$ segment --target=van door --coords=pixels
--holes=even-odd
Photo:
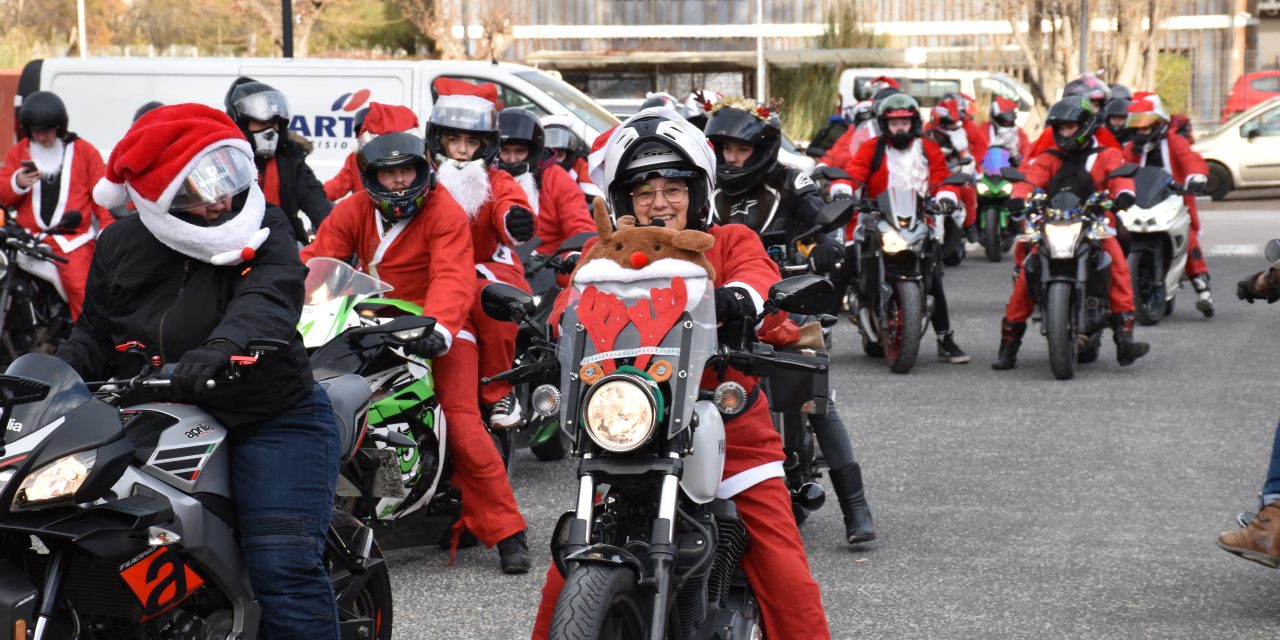
[[[1270,109],[1240,125],[1239,134],[1242,141],[1238,146],[1241,151],[1238,156],[1242,186],[1259,186],[1267,184],[1280,183],[1280,106]]]

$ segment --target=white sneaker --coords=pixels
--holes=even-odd
[[[521,406],[514,392],[510,392],[494,404],[489,415],[489,426],[494,429],[507,429],[520,426],[523,422]]]

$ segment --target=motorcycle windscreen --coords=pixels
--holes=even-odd
[[[56,357],[45,354],[26,354],[15,360],[6,371],[6,375],[33,379],[49,385],[50,389],[44,400],[15,406],[11,415],[5,417],[4,443],[8,444],[41,430],[69,413],[92,398],[90,391],[81,378],[67,363]]]
[[[309,271],[305,282],[304,305],[299,324],[299,330],[308,348],[321,346],[350,326],[354,326],[357,322],[350,312],[351,307],[362,299],[388,292],[394,289],[389,284],[357,270],[348,263],[328,257],[316,257],[307,261]]]
[[[886,218],[896,227],[900,229],[905,229],[910,227],[917,217],[917,212],[919,197],[918,193],[913,189],[891,186],[877,197],[877,205]]]
[[[626,269],[608,260],[594,260],[587,264],[604,263],[597,267],[579,267],[562,320],[558,354],[561,370],[561,426],[576,425],[580,416],[569,419],[570,397],[580,398],[593,381],[626,365],[641,370],[660,383],[667,401],[668,436],[687,428],[691,419],[706,361],[715,353],[718,344],[712,283],[699,265],[667,258],[639,270]],[[582,326],[582,340],[577,327]]]
[[[1151,209],[1166,199],[1168,195],[1166,191],[1173,179],[1171,174],[1161,168],[1148,166],[1140,168],[1133,178],[1135,184],[1136,198],[1136,205],[1144,209]]]
[[[984,173],[998,176],[1002,168],[1011,166],[1009,150],[999,147],[991,147],[984,157],[982,164],[982,169]]]

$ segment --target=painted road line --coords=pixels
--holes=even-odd
[[[1209,246],[1206,255],[1211,257],[1216,256],[1222,257],[1229,256],[1259,256],[1263,255],[1263,245],[1255,244],[1219,244]]]

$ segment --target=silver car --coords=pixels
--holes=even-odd
[[[1193,147],[1209,164],[1209,179],[1205,192],[1215,200],[1222,200],[1231,190],[1280,187],[1280,98],[1272,98],[1233,117],[1221,127],[1197,140]]]

